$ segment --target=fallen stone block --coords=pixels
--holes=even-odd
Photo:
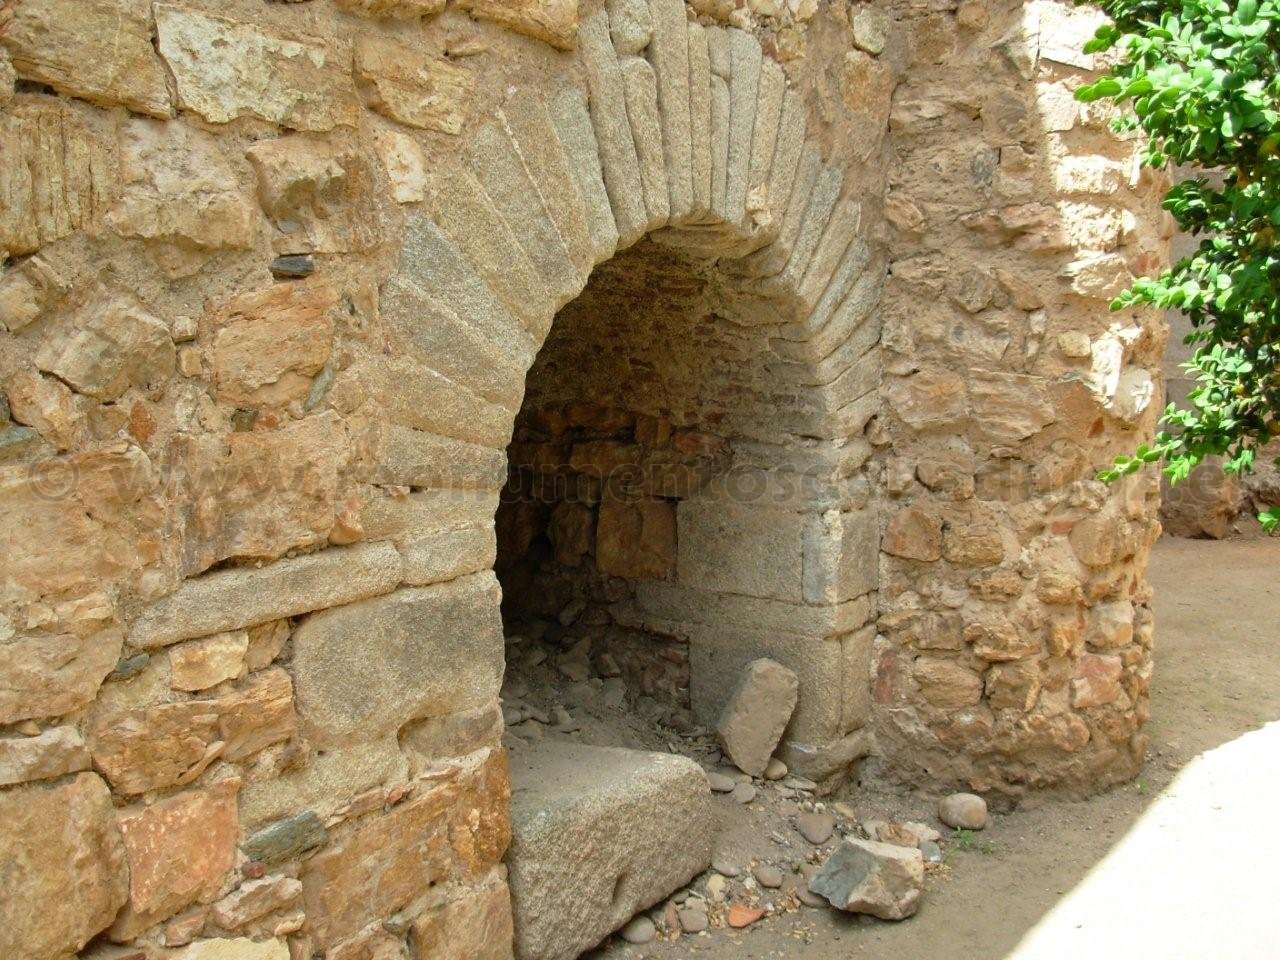
[[[717,726],[718,737],[725,752],[738,768],[754,777],[761,777],[789,722],[797,704],[799,683],[795,672],[772,660],[761,658],[748,664],[737,689],[724,708]]]
[[[902,920],[916,913],[922,895],[924,874],[923,857],[919,850],[872,841],[846,838],[808,883],[809,890],[826,898],[833,906],[848,912],[869,914],[885,920]]]
[[[710,794],[704,772],[695,762],[676,756],[549,741],[520,748],[512,754],[512,840],[507,859],[515,925],[516,960],[572,960],[710,866],[713,834]]]

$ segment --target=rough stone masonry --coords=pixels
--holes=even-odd
[[[556,527],[602,555],[622,589],[609,617],[659,630],[686,644],[692,712],[714,723],[746,664],[768,657],[796,675],[799,699],[779,751],[791,769],[831,786],[853,770],[1015,797],[1037,787],[1089,792],[1133,775],[1143,759],[1153,629],[1144,574],[1159,492],[1148,478],[1104,488],[1094,471],[1150,433],[1160,403],[1163,320],[1105,306],[1132,276],[1160,265],[1168,233],[1154,180],[1098,107],[1071,99],[1096,64],[1079,50],[1095,18],[1059,0],[452,0],[2,0],[0,10],[0,869],[0,956],[42,960],[167,955],[185,960],[509,958],[509,784],[498,695],[504,668],[494,518],[528,372],[549,334],[596,392],[594,404],[561,407],[539,450],[564,445],[576,476],[641,462],[699,482],[616,495],[603,483]],[[653,271],[659,341],[626,332],[649,301],[594,282],[588,303],[615,302],[606,333],[552,320],[617,253]],[[537,367],[529,392],[554,407],[559,381]]]

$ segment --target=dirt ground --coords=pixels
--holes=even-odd
[[[997,817],[966,851],[951,844],[944,867],[933,872],[923,905],[916,917],[894,924],[806,906],[766,918],[744,931],[721,929],[672,941],[630,946],[615,938],[591,956],[600,960],[687,960],[763,960],[768,957],[830,960],[928,957],[932,960],[997,960],[1009,954],[1029,930],[1106,855],[1189,760],[1280,717],[1280,660],[1275,647],[1280,614],[1280,540],[1218,542],[1164,539],[1156,547],[1149,572],[1156,591],[1157,641],[1149,762],[1139,780],[1087,802],[1046,801]],[[749,858],[768,851],[768,837],[751,837],[752,821],[718,800],[732,835],[724,840]],[[931,813],[923,798],[900,797],[902,812]],[[1142,922],[1159,923],[1159,917],[1146,916]]]

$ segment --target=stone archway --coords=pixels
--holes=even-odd
[[[792,768],[820,779],[837,777],[865,752],[879,528],[859,469],[871,453],[860,433],[876,409],[879,372],[874,308],[880,278],[865,243],[856,186],[805,137],[803,113],[780,72],[747,33],[678,23],[636,24],[599,14],[584,21],[581,40],[589,98],[570,86],[547,98],[539,89],[509,96],[495,121],[476,132],[461,164],[440,177],[421,217],[410,215],[399,271],[383,288],[384,317],[403,336],[408,352],[440,367],[450,396],[434,406],[450,419],[445,430],[396,427],[381,468],[433,517],[404,537],[425,545],[425,575],[487,607],[497,601],[486,568],[495,561],[491,517],[503,468],[494,439],[511,433],[513,400],[557,309],[580,294],[599,267],[648,236],[648,249],[705,265],[705,290],[739,355],[687,376],[718,429],[720,467],[746,489],[713,483],[669,498],[648,497],[645,514],[630,508],[616,525],[664,528],[660,571],[614,568],[636,585],[623,615],[639,625],[660,622],[686,639],[693,714],[711,725],[748,661],[769,655],[800,675],[800,702],[783,750]],[[573,785],[577,797],[610,796],[593,806],[616,817],[586,824],[555,820],[559,795],[544,789],[537,799],[537,837],[517,832],[511,882],[519,888],[516,943],[521,956],[575,955],[707,865],[709,836],[703,819],[690,813],[671,836],[649,836],[624,814],[656,782],[674,804],[688,771],[589,754],[568,765],[559,753],[534,772],[518,757],[516,774]],[[493,635],[487,627],[482,654],[470,659],[474,701],[452,702],[455,716],[482,708],[493,663]],[[600,854],[577,863],[593,876],[575,879],[575,865],[554,853],[567,835],[598,851],[612,849],[608,836],[631,839],[621,860]],[[468,522],[459,526],[458,489],[470,489]],[[579,768],[613,770],[608,785]],[[644,857],[675,849],[687,855],[650,862]],[[395,607],[400,597],[428,587],[403,589],[380,603]],[[420,720],[401,741],[426,740]],[[665,73],[686,62],[695,75]],[[302,679],[298,693],[304,709],[310,690]]]
[[[800,703],[783,752],[795,769],[821,779],[838,775],[867,750],[870,660],[878,527],[859,468],[870,452],[859,436],[878,403],[877,331],[872,313],[879,280],[865,243],[856,186],[808,139],[798,99],[749,33],[688,25],[678,4],[657,4],[653,24],[601,13],[583,22],[580,39],[589,97],[576,89],[516,91],[495,120],[474,133],[459,165],[438,178],[423,215],[409,214],[399,270],[383,287],[383,318],[403,337],[404,351],[440,375],[431,407],[442,423],[392,424],[381,466],[385,479],[423,491],[409,495],[427,514],[406,532],[406,587],[375,604],[391,609],[420,604],[431,610],[454,595],[461,615],[485,624],[464,662],[451,656],[447,702],[454,717],[483,709],[493,694],[496,605],[492,511],[521,387],[557,309],[580,294],[595,268],[648,235],[653,244],[712,267],[713,300],[746,357],[714,410],[730,464],[756,494],[746,501],[721,484],[674,503],[650,499],[671,529],[663,576],[641,576],[630,614],[640,621],[666,620],[687,638],[693,713],[712,724],[747,661],[767,655],[794,669],[801,679]],[[615,892],[585,915],[583,885],[567,882],[573,867],[554,864],[539,878],[531,865],[512,864],[527,898],[534,887],[576,890],[571,939],[554,904],[543,899],[517,912],[517,922],[540,927],[516,935],[530,957],[553,943],[568,956],[578,952],[705,866],[704,836],[657,837],[630,844],[634,856],[684,843],[693,859],[667,878],[642,859],[614,864]],[[295,643],[302,661],[332,662],[331,643],[314,641],[323,613],[302,629]],[[445,719],[415,724],[401,742],[423,742]],[[318,691],[304,670],[297,683],[304,714]],[[478,490],[465,514],[457,509],[456,489]]]

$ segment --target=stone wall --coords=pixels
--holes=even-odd
[[[836,780],[870,750],[888,772],[1003,790],[1053,783],[1093,788],[1131,774],[1140,757],[1151,627],[1141,576],[1155,493],[1139,485],[1108,491],[1087,479],[1093,467],[1149,429],[1160,328],[1143,318],[1105,316],[1100,297],[1159,258],[1151,185],[1132,171],[1132,144],[1116,143],[1068,98],[1083,69],[1067,9],[1048,2],[890,10],[836,2],[576,0],[6,0],[0,13],[0,809],[0,954],[42,960],[172,955],[250,960],[508,956],[511,924],[504,869],[508,788],[498,696],[504,664],[493,521],[525,382],[557,312],[581,293],[596,266],[639,241],[692,265],[706,309],[679,350],[648,349],[657,385],[626,398],[655,452],[708,443],[735,484],[708,484],[675,505],[674,564],[635,585],[618,618],[688,638],[694,708],[712,713],[738,665],[765,652],[798,671],[802,699],[783,751],[793,768]],[[641,360],[645,344],[609,338],[619,364]]]

